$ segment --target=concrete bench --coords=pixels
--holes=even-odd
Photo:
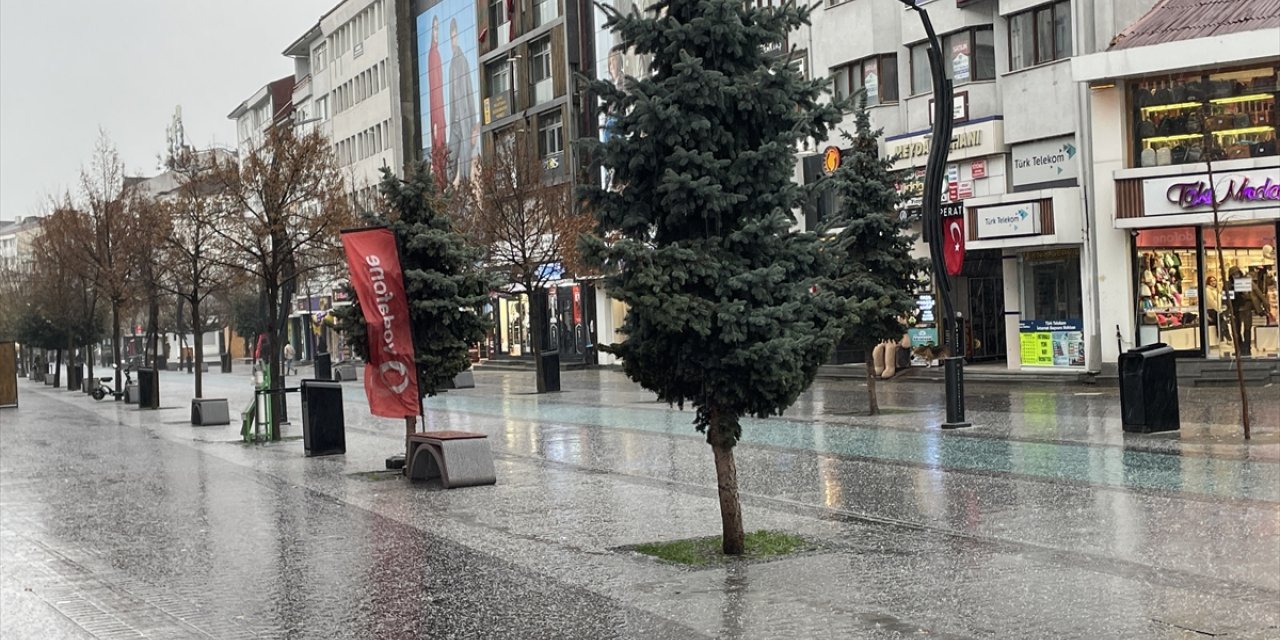
[[[427,480],[438,476],[444,489],[496,484],[496,473],[486,434],[457,431],[434,431],[416,433],[407,436],[409,457],[408,476],[411,480]]]
[[[191,424],[200,426],[221,425],[230,424],[230,416],[228,399],[202,398],[192,399],[191,414]]]
[[[348,381],[355,381],[357,378],[357,369],[354,363],[345,362],[334,365],[332,369],[333,379],[339,382]]]

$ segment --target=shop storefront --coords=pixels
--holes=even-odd
[[[1140,229],[1134,233],[1135,288],[1138,345],[1165,343],[1188,355],[1222,357],[1233,353],[1233,333],[1239,337],[1241,356],[1276,357],[1280,350],[1280,328],[1277,324],[1276,257],[1277,224],[1273,223],[1224,225],[1217,234],[1212,225],[1202,225]],[[1221,237],[1221,262],[1217,238]]]
[[[1082,285],[1084,277],[1082,214],[1079,190],[1076,186],[1019,192],[974,201],[966,210],[970,248],[992,252],[999,256],[1002,356],[1009,369],[1060,369],[1064,371],[1082,371],[1089,369],[1085,301]],[[987,328],[988,340],[995,335]]]
[[[943,188],[939,195],[944,228],[953,228],[947,247],[959,269],[952,275],[954,302],[962,321],[965,358],[973,362],[1001,360],[1006,357],[1001,254],[989,247],[971,246],[971,234],[966,233],[965,209],[973,199],[990,198],[1007,192],[1009,163],[1003,139],[1003,121],[996,116],[962,123],[954,129]],[[929,254],[919,223],[920,210],[924,200],[924,169],[928,159],[929,132],[917,133],[885,138],[884,152],[895,158],[893,168],[902,172],[903,180],[898,186],[903,215],[912,220],[918,239],[914,257],[927,258]],[[909,324],[908,334],[913,345],[938,344],[944,327],[939,324],[942,304],[930,286],[922,286],[916,294],[917,307]]]

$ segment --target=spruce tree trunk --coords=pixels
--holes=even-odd
[[[742,555],[744,548],[744,535],[733,451],[734,444],[724,435],[721,423],[723,419],[717,411],[712,411],[707,433],[707,438],[712,447],[716,469],[717,485],[722,521],[722,550],[725,555]]]
[[[873,358],[869,356],[872,351],[868,351],[868,356],[864,358],[865,362],[868,397],[869,415],[875,416],[879,414],[879,410],[876,392],[876,381]]]
[[[284,403],[283,393],[277,392],[284,387],[281,375],[281,357],[280,348],[283,336],[280,307],[282,303],[280,290],[274,282],[268,282],[266,289],[268,301],[266,358],[270,393],[267,401],[271,403],[271,423],[269,427],[271,431],[271,440],[276,441],[280,440],[280,405]]]
[[[56,355],[54,371],[54,380],[52,386],[56,389],[60,387],[61,382],[62,350],[63,349],[59,348],[56,351]]]

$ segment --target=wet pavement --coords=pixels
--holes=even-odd
[[[477,387],[428,400],[428,428],[484,431],[495,454],[499,485],[446,491],[380,472],[385,457],[402,449],[403,423],[368,416],[359,384],[344,384],[348,450],[345,456],[306,459],[296,438],[257,447],[238,443],[238,427],[193,427],[188,423],[191,376],[175,372],[162,377],[162,410],[147,411],[21,380],[21,409],[0,411],[0,637],[94,638],[1116,638],[1280,638],[1280,388],[1252,388],[1254,440],[1239,438],[1238,393],[1231,389],[1183,389],[1183,430],[1174,434],[1122,434],[1116,392],[1105,387],[971,384],[967,398],[975,429],[941,433],[942,388],[929,383],[882,383],[883,417],[860,416],[866,389],[851,381],[819,381],[783,419],[747,420],[737,456],[747,527],[787,530],[818,542],[819,550],[777,561],[690,571],[619,550],[622,545],[719,533],[711,452],[691,426],[692,413],[672,410],[613,371],[564,372],[564,392],[537,396],[528,372],[478,372]],[[206,375],[206,396],[228,397],[235,415],[251,398],[247,373]],[[294,395],[286,437],[300,434],[300,408]]]

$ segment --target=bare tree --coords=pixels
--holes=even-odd
[[[30,277],[29,304],[47,323],[43,341],[56,343],[56,364],[61,367],[64,348],[67,353],[68,371],[74,364],[74,354],[77,347],[89,348],[99,335],[98,312],[98,295],[92,275],[88,270],[89,262],[75,257],[75,251],[93,232],[85,213],[66,206],[59,206],[43,221],[43,233],[34,240],[32,247],[35,265]],[[92,356],[85,358],[89,366],[88,375],[93,377]],[[55,385],[60,384],[60,373],[55,373]]]
[[[453,213],[460,229],[487,249],[487,266],[510,276],[511,281],[522,286],[529,297],[529,313],[538,391],[546,391],[541,354],[548,320],[545,286],[562,276],[560,272],[578,266],[577,239],[594,227],[593,217],[575,211],[569,185],[534,149],[526,135],[511,134],[497,142],[494,151],[479,163],[470,183],[453,194]],[[552,268],[558,262],[561,270]]]
[[[194,337],[193,352],[194,392],[196,398],[202,398],[204,333],[214,326],[209,321],[209,307],[214,299],[222,294],[231,280],[232,272],[223,251],[226,243],[220,242],[215,230],[233,209],[214,178],[216,150],[198,153],[188,149],[181,149],[169,159],[168,164],[177,181],[176,189],[155,206],[166,230],[160,252],[164,275],[157,284],[162,288],[178,296],[186,307]]]
[[[137,231],[136,216],[139,203],[133,196],[118,152],[105,133],[101,131],[91,161],[81,172],[79,201],[75,207],[81,213],[68,222],[68,230],[62,250],[62,259],[74,263],[73,270],[84,275],[93,285],[99,299],[110,307],[113,363],[121,360],[121,320],[132,294],[136,278],[136,261],[131,257],[136,248],[131,247],[132,234]],[[115,376],[115,390],[120,391],[121,373],[117,368]],[[71,208],[69,196],[64,208]]]
[[[314,272],[335,266],[341,262],[339,231],[353,221],[349,200],[344,194],[342,177],[335,166],[329,141],[317,131],[300,135],[284,124],[268,129],[261,143],[236,163],[216,160],[210,178],[227,201],[228,208],[213,229],[220,241],[225,243],[225,256],[216,261],[251,275],[260,285],[266,301],[267,364],[273,391],[281,390],[281,351],[291,299],[299,280]],[[272,438],[279,439],[279,430],[272,428]]]

